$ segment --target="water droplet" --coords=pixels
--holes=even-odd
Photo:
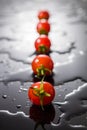
[[[6,99],[7,97],[7,95],[2,95],[2,98]]]
[[[18,110],[19,109],[21,108],[21,105],[18,105],[16,106]]]
[[[26,92],[29,90],[26,88],[21,87],[20,90]]]
[[[15,99],[14,97],[12,100],[13,102],[17,100]]]

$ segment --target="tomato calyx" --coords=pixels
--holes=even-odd
[[[47,47],[42,44],[42,45],[39,46],[39,50],[37,50],[41,53],[46,53],[48,51],[48,47]]]
[[[48,33],[45,29],[41,29],[39,33],[42,34],[48,35]]]
[[[37,68],[36,72],[37,70],[37,74],[38,78],[40,76],[45,76],[48,71],[51,75],[52,71],[49,69],[44,67],[44,65],[42,65],[38,68]]]
[[[43,105],[43,100],[45,96],[48,97],[52,96],[44,90],[43,78],[40,85],[40,88],[32,87],[30,87],[34,90],[33,93],[35,96],[39,97],[40,101],[40,103],[42,110],[44,110]]]

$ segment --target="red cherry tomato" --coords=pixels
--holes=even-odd
[[[37,52],[41,53],[45,53],[49,52],[51,44],[51,42],[47,36],[46,35],[42,35],[38,37],[35,42],[35,47]]]
[[[32,69],[34,73],[35,74],[39,76],[49,75],[52,74],[52,69],[53,71],[54,64],[51,58],[48,56],[44,54],[41,54],[37,56],[33,59],[32,64]]]
[[[47,19],[48,21],[50,14],[49,16],[49,12],[45,10],[43,10],[38,13],[38,17],[39,21],[41,19]]]
[[[39,34],[43,34],[48,35],[48,34],[50,31],[50,25],[47,20],[40,20],[38,24],[37,25],[37,31]]]
[[[43,106],[51,103],[54,98],[55,94],[55,90],[53,86],[48,82],[37,82],[33,84],[32,84],[28,91],[28,96],[30,100],[31,100],[33,104],[37,105],[41,105],[43,108]]]

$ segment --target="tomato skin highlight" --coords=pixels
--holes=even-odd
[[[50,94],[50,96],[44,96],[43,101],[43,106],[46,105],[50,104],[54,98],[55,96],[55,90],[53,86],[48,82],[43,82],[43,88],[45,92]],[[40,105],[39,106],[41,105],[39,96],[36,96],[35,93],[36,93],[34,89],[34,88],[39,90],[40,88],[41,82],[37,82],[33,84],[32,84],[28,91],[28,96],[32,103],[36,105]]]
[[[38,23],[36,28],[38,33],[41,34],[43,34],[48,35],[48,34],[50,31],[50,25],[47,20],[40,20],[39,23]]]
[[[41,10],[40,12],[39,10],[38,17],[39,20],[43,19],[47,19],[48,20],[50,16],[49,12],[45,10]]]
[[[38,55],[33,59],[32,64],[32,69],[34,73],[34,74],[38,75],[39,73],[39,76],[50,75],[52,74],[52,71],[54,67],[54,64],[52,60],[49,56],[44,54],[39,54],[41,55]],[[43,70],[43,74],[42,72]]]
[[[40,53],[45,53],[49,52],[51,44],[51,42],[49,38],[47,38],[49,37],[45,35],[41,35],[36,39],[34,44],[37,52]]]

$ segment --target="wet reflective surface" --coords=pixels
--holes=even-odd
[[[71,130],[87,130],[87,44],[87,0],[54,0],[55,1],[50,0],[50,2],[47,0],[31,0],[33,1],[25,0],[20,0],[16,1],[10,0],[0,0],[0,130],[13,129],[13,130],[17,129],[22,130],[26,129],[27,130],[66,130],[64,129]],[[27,95],[27,91],[33,82],[35,82],[39,80],[34,76],[31,68],[31,64],[32,60],[36,55],[34,47],[34,42],[39,35],[37,34],[36,30],[36,26],[38,21],[37,14],[40,9],[48,9],[51,15],[49,21],[51,25],[51,30],[49,34],[49,37],[52,43],[51,50],[49,54],[51,58],[52,58],[54,62],[54,66],[53,75],[45,79],[54,85],[56,91],[56,95],[54,100],[51,105],[47,106],[43,112],[41,108],[34,106],[29,100]]]

